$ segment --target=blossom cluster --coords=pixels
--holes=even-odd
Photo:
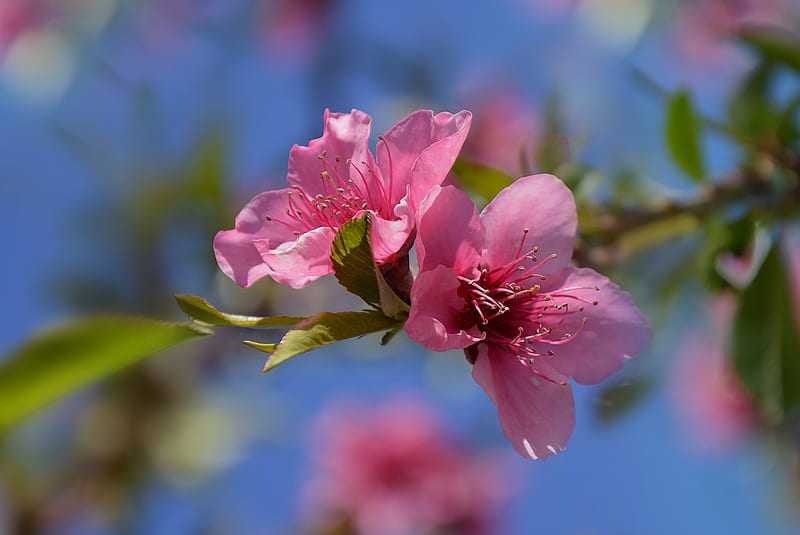
[[[490,452],[475,452],[464,449],[450,437],[440,417],[426,404],[416,397],[404,395],[369,404],[339,404],[328,408],[314,426],[312,440],[313,475],[306,487],[304,517],[309,525],[307,532],[329,534],[346,532],[364,535],[394,535],[440,533],[458,533],[464,535],[489,535],[499,532],[500,509],[510,497],[517,479],[503,457]]]
[[[473,377],[495,404],[505,434],[520,455],[538,460],[563,451],[576,422],[570,379],[582,384],[597,384],[622,367],[624,360],[636,356],[650,339],[650,326],[625,291],[594,270],[570,266],[577,225],[576,205],[568,187],[555,176],[544,174],[520,177],[479,211],[467,195],[453,185],[442,186],[467,137],[472,117],[469,112],[449,113],[413,112],[380,137],[374,154],[368,149],[371,117],[355,109],[350,113],[325,113],[323,136],[290,151],[287,188],[258,194],[239,212],[234,229],[220,232],[215,239],[216,258],[222,270],[238,284],[247,287],[264,276],[299,289],[318,278],[335,272],[330,251],[338,232],[351,221],[369,217],[371,251],[381,273],[395,273],[386,280],[408,304],[404,327],[411,339],[434,351],[463,350],[473,367]],[[419,267],[408,292],[400,287],[413,277],[408,265],[410,247],[415,246]]]

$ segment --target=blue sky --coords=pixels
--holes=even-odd
[[[670,161],[662,140],[663,104],[631,75],[634,65],[671,89],[689,81],[709,113],[719,112],[720,80],[689,79],[678,71],[656,39],[609,40],[577,14],[545,19],[527,13],[513,2],[381,2],[352,0],[340,3],[318,57],[289,67],[270,60],[257,45],[244,2],[232,2],[209,22],[195,25],[171,48],[156,54],[141,47],[131,26],[121,14],[82,45],[74,80],[62,97],[47,103],[32,101],[6,84],[0,90],[0,224],[7,232],[0,290],[6,304],[0,331],[0,352],[9,350],[44,325],[72,315],[71,308],[54,298],[53,283],[61,272],[103,266],[107,242],[86,230],[103,226],[111,215],[96,208],[121,201],[149,169],[168,169],[189,159],[199,134],[208,125],[222,125],[230,153],[226,165],[233,210],[256,193],[282,183],[290,146],[321,135],[323,108],[344,111],[357,107],[375,116],[375,137],[416,107],[456,110],[467,105],[469,84],[509,82],[536,107],[556,93],[563,104],[571,142],[583,160],[608,173],[624,164],[638,170],[657,189],[679,192],[690,186]],[[678,424],[667,382],[661,381],[653,394],[617,423],[603,427],[592,415],[600,387],[576,387],[579,423],[566,451],[542,464],[515,457],[496,420],[494,407],[473,382],[460,354],[432,355],[402,337],[383,349],[371,338],[324,349],[296,359],[265,376],[260,374],[260,357],[229,342],[221,347],[231,356],[202,383],[202,391],[227,400],[250,431],[238,446],[236,460],[198,486],[183,488],[166,474],[157,474],[136,504],[139,534],[194,534],[208,519],[226,524],[229,533],[291,533],[301,487],[308,476],[307,426],[326,403],[345,395],[375,401],[390,392],[415,392],[442,410],[454,434],[475,447],[506,449],[525,483],[507,511],[512,534],[557,533],[584,535],[707,533],[784,535],[798,532],[785,510],[791,507],[785,470],[774,462],[774,448],[766,437],[713,459],[692,449]],[[169,259],[168,293],[202,293],[215,302],[236,302],[234,290],[216,274],[188,262],[174,251],[195,251],[206,240],[211,261],[211,236],[177,229]],[[680,321],[654,325],[660,333],[629,374],[647,371],[667,379]],[[722,171],[732,166],[730,147],[710,141],[712,169]],[[97,166],[59,134],[62,128],[77,134],[104,163]],[[648,312],[659,304],[648,302],[646,279],[630,289]],[[120,282],[109,266],[107,283]]]

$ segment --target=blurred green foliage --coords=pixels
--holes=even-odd
[[[755,278],[741,295],[740,304],[733,326],[732,357],[737,373],[759,407],[766,422],[771,425],[783,424],[786,417],[795,413],[800,399],[800,341],[797,330],[796,312],[791,298],[792,294],[784,263],[778,247],[774,246],[764,261]]]
[[[207,330],[191,324],[162,322],[148,319],[123,317],[97,317],[77,320],[43,331],[16,350],[0,365],[0,392],[3,400],[0,404],[0,433],[36,411],[59,398],[135,363],[161,350],[191,339],[210,334]]]

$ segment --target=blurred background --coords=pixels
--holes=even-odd
[[[473,381],[462,352],[432,354],[400,334],[384,348],[375,336],[321,348],[262,376],[263,354],[242,346],[241,340],[277,341],[282,332],[228,328],[153,356],[80,389],[0,433],[0,534],[361,534],[365,535],[547,533],[614,535],[691,533],[800,534],[800,480],[795,393],[800,397],[800,356],[794,307],[800,305],[800,237],[798,221],[800,5],[794,0],[529,0],[405,2],[343,0],[0,0],[0,221],[7,244],[2,248],[0,354],[10,362],[53,325],[108,313],[183,321],[172,294],[200,294],[223,310],[243,314],[305,314],[361,307],[329,276],[298,292],[265,280],[246,290],[236,287],[215,265],[211,240],[260,191],[284,187],[289,148],[321,136],[323,111],[359,109],[373,116],[373,139],[416,108],[474,112],[473,126],[455,173],[479,203],[489,200],[478,184],[491,166],[513,177],[540,171],[555,172],[574,189],[582,225],[575,261],[601,270],[630,292],[655,329],[647,350],[603,386],[575,386],[578,424],[566,451],[541,463],[519,458],[504,438],[491,402]],[[753,331],[782,342],[766,353],[747,347]],[[10,407],[22,399],[0,381],[0,405]],[[99,327],[89,319],[78,339],[90,339]],[[15,376],[22,391],[40,368]],[[55,358],[63,346],[50,344],[41,354]]]

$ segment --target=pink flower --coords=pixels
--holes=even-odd
[[[678,353],[680,357],[675,368],[674,393],[678,413],[687,430],[687,434],[697,446],[710,452],[724,451],[744,439],[753,429],[757,423],[756,408],[731,366],[728,343],[737,300],[730,294],[722,294],[708,308],[708,323],[689,337]]]
[[[334,533],[337,525],[345,524],[357,535],[400,535],[451,532],[463,535],[486,535],[497,532],[496,523],[499,506],[509,497],[514,481],[499,458],[492,455],[469,455],[452,443],[445,432],[443,425],[430,408],[413,398],[405,397],[391,400],[370,408],[354,406],[340,407],[325,414],[315,430],[313,451],[316,471],[307,491],[308,501],[305,517],[330,528],[316,527],[315,533]],[[317,443],[325,444],[324,448],[316,447]]]
[[[469,129],[472,115],[465,110],[456,114],[417,111],[400,121],[381,138],[374,157],[368,148],[371,118],[356,109],[347,114],[326,111],[324,135],[305,147],[296,145],[291,149],[286,189],[261,193],[251,200],[237,216],[235,229],[218,233],[215,239],[216,258],[222,270],[241,286],[249,286],[262,277],[269,276],[281,283],[300,289],[319,277],[333,272],[329,256],[332,241],[339,228],[347,222],[368,212],[372,214],[372,242],[376,260],[380,263],[390,263],[405,248],[414,228],[416,207],[430,190],[442,183],[457,156]]]
[[[523,177],[504,190],[479,214],[465,194],[452,187],[438,189],[427,198],[419,213],[417,246],[421,271],[411,291],[412,305],[406,329],[410,338],[436,351],[466,348],[468,358],[474,362],[473,377],[495,403],[504,433],[520,454],[537,460],[562,451],[574,427],[574,406],[568,376],[583,384],[596,384],[621,368],[624,359],[636,356],[650,339],[650,327],[627,293],[591,269],[569,267],[577,221],[572,192],[552,174]]]

